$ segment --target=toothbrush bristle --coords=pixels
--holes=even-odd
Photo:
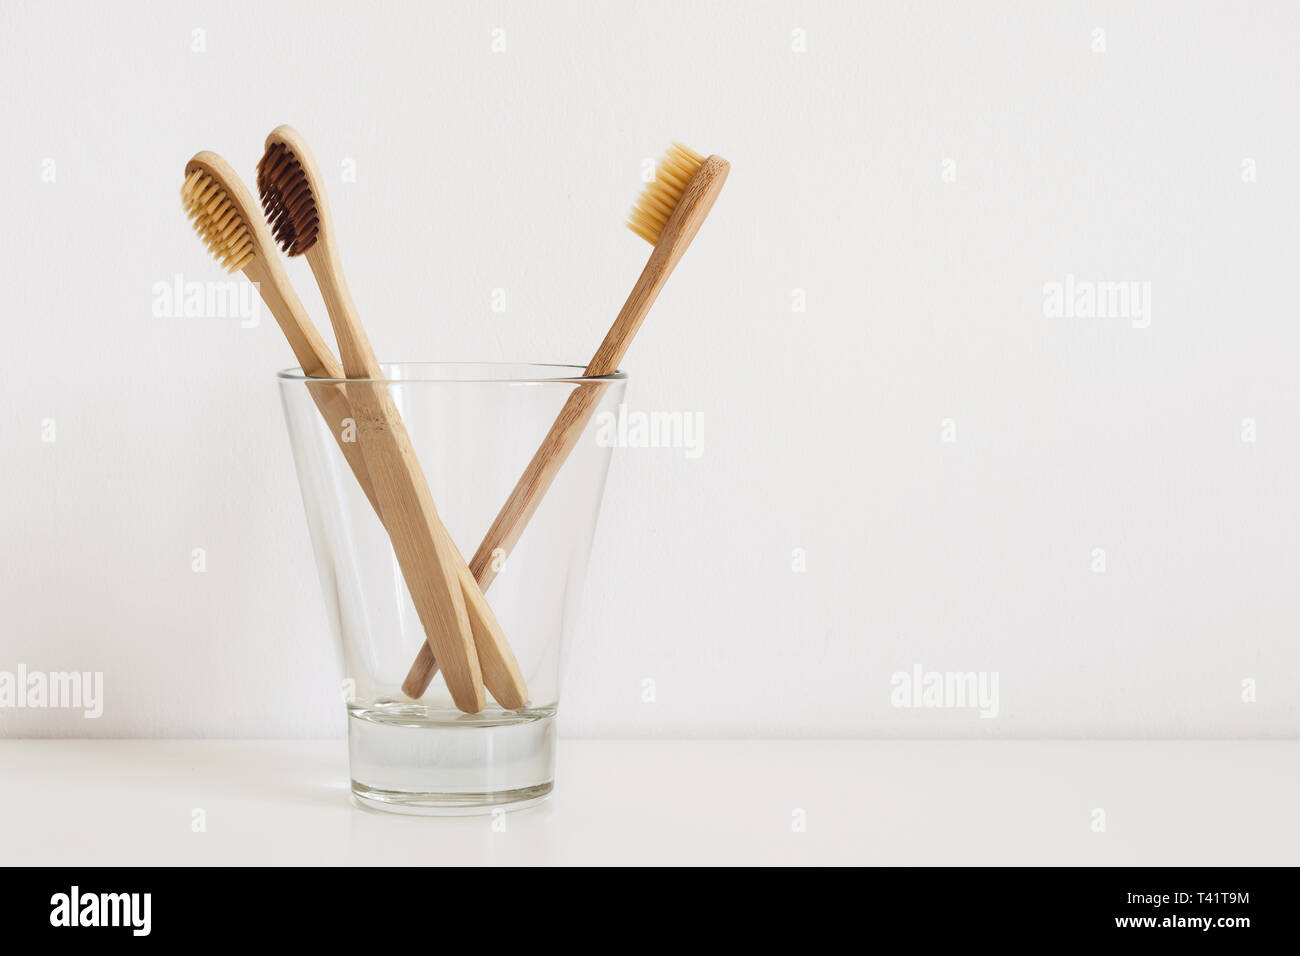
[[[703,164],[705,157],[678,142],[673,142],[657,166],[654,178],[642,192],[629,216],[627,225],[633,232],[653,245],[657,244],[668,219],[679,202],[687,184]]]
[[[248,225],[220,183],[201,168],[192,171],[187,177],[181,191],[183,205],[196,231],[210,252],[227,272],[234,273],[244,268],[254,257],[253,241]]]
[[[258,165],[257,179],[260,198],[266,218],[276,241],[288,256],[301,255],[310,249],[317,239],[319,228],[319,219],[310,183],[300,161],[284,143],[276,142],[267,149]]]

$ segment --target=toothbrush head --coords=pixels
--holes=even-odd
[[[264,154],[258,165],[257,183],[264,214],[275,240],[288,256],[301,255],[314,246],[320,237],[323,214],[313,184],[318,178],[315,174],[315,165],[300,135],[290,127],[280,126],[268,136]]]
[[[627,224],[632,231],[652,245],[657,244],[670,216],[676,208],[688,183],[705,162],[705,157],[678,142],[673,142],[656,168],[654,178],[646,186],[629,216]]]
[[[259,237],[253,224],[256,209],[249,194],[229,165],[217,154],[205,151],[195,155],[186,166],[181,195],[184,208],[196,231],[218,263],[230,273],[245,269],[259,253]]]

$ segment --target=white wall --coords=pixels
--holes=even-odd
[[[0,710],[3,735],[261,736],[338,733],[336,674],[272,372],[292,359],[274,324],[152,316],[155,282],[220,277],[179,211],[182,164],[198,148],[215,148],[250,176],[267,130],[289,121],[309,135],[325,171],[355,161],[356,183],[336,183],[331,197],[353,290],[383,358],[586,361],[648,253],[621,223],[640,187],[641,164],[675,138],[734,162],[724,196],[628,357],[633,408],[703,413],[705,451],[620,450],[612,468],[583,623],[569,666],[562,720],[568,735],[789,736],[906,735],[1291,735],[1300,727],[1297,473],[1300,468],[1300,327],[1293,276],[1300,257],[1297,7],[1259,4],[694,4],[169,4],[146,10],[5,2],[0,7],[4,323],[0,490],[0,668],[103,670],[107,705],[98,722],[64,711]],[[891,707],[890,674],[917,666],[998,672],[1000,715]],[[1150,282],[1150,320],[1047,317],[1044,284],[1066,278]],[[324,316],[303,262],[290,269],[316,316]],[[191,572],[192,548],[206,549],[208,572]],[[506,289],[506,313],[490,311],[492,289]],[[807,571],[792,572],[792,549],[806,549]],[[642,703],[643,679],[655,680],[657,702]]]

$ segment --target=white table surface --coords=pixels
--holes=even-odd
[[[86,865],[207,864],[1040,864],[1243,865],[1300,863],[1300,742],[562,741],[555,793],[545,805],[504,815],[504,830],[489,816],[446,818],[404,817],[357,808],[347,789],[345,741],[0,740],[0,863]],[[193,809],[206,813],[206,832],[192,830]],[[1105,811],[1105,833],[1092,830],[1097,807]],[[796,810],[803,810],[806,830],[795,830]]]

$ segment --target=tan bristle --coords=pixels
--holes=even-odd
[[[654,179],[644,189],[630,215],[627,225],[633,232],[653,245],[658,242],[663,229],[680,199],[687,184],[704,162],[705,157],[675,141],[657,166]]]
[[[277,142],[268,148],[258,165],[258,188],[265,216],[275,239],[287,255],[294,256],[303,254],[316,242],[319,229],[319,220],[309,180],[299,160],[285,144]]]
[[[187,177],[181,191],[183,205],[196,231],[210,252],[227,272],[233,273],[244,268],[254,257],[253,241],[248,225],[221,185],[202,169],[195,169]]]

